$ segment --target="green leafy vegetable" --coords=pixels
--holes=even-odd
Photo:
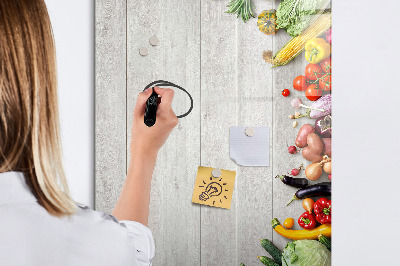
[[[287,266],[331,266],[331,252],[322,244],[318,241],[314,240],[296,240],[298,241],[289,242],[283,251],[282,256],[282,265]]]
[[[285,29],[290,36],[295,37],[299,35],[309,24],[313,16],[324,9],[331,0],[283,0],[279,5],[276,13],[277,17],[277,29]]]
[[[285,258],[285,262],[287,258],[289,260],[291,264],[296,262],[298,259],[298,257],[295,252],[295,246],[294,242],[289,242],[286,247],[285,249],[287,254],[287,257]]]
[[[231,0],[228,5],[229,9],[226,13],[235,14],[237,13],[237,17],[241,16],[243,21],[245,22],[251,18],[251,17],[255,17],[253,10],[254,9],[254,5],[251,0]]]

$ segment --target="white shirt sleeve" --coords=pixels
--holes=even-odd
[[[146,226],[140,223],[135,221],[123,220],[119,220],[114,216],[110,214],[106,213],[102,211],[97,211],[91,210],[88,206],[79,204],[77,205],[82,209],[100,215],[101,219],[109,220],[114,222],[118,224],[126,229],[128,234],[128,240],[130,241],[130,245],[135,248],[134,249],[137,265],[142,266],[147,265],[152,265],[152,261],[155,255],[155,248],[154,239],[151,230]]]
[[[139,265],[152,265],[152,261],[155,255],[155,248],[153,236],[151,230],[146,226],[138,222],[125,220],[121,220],[120,223],[121,225],[126,227],[128,231],[128,237],[132,240],[136,250],[136,256]]]

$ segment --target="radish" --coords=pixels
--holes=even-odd
[[[289,146],[288,148],[288,152],[291,154],[296,154],[298,152],[296,147],[294,146]]]
[[[300,170],[295,168],[296,169],[292,169],[291,171],[291,175],[296,176],[300,173]]]
[[[298,168],[295,168],[291,170],[291,175],[296,176],[301,172],[299,171],[303,168],[303,164],[300,164],[302,165]]]

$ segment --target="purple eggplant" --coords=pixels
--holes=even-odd
[[[304,188],[308,186],[308,179],[304,178],[295,178],[290,176],[284,175],[279,175],[275,177],[279,177],[283,183],[292,187],[300,188]]]
[[[315,130],[317,134],[324,138],[331,138],[332,131],[331,126],[331,122],[332,120],[331,115],[326,115],[326,116],[318,118],[315,122]]]

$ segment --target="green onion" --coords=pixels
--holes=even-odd
[[[243,21],[245,22],[251,18],[251,17],[255,18],[255,16],[253,12],[254,6],[254,5],[251,0],[231,0],[227,6],[229,8],[227,12],[225,13],[236,14],[237,14],[237,17],[241,16]]]

